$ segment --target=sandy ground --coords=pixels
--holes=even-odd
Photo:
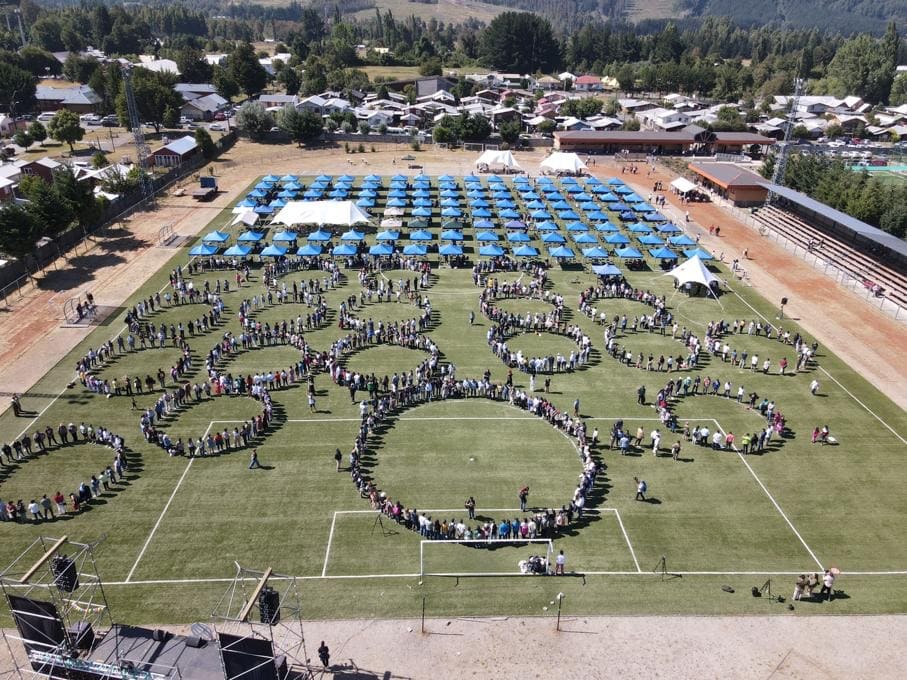
[[[907,617],[734,617],[650,617],[564,618],[561,632],[555,631],[553,619],[446,619],[428,621],[428,634],[420,634],[418,621],[332,621],[311,623],[307,628],[311,656],[322,638],[332,647],[332,661],[345,669],[334,677],[439,678],[643,677],[694,678],[873,678],[894,675],[907,666],[907,653],[898,640],[907,639]],[[32,289],[0,311],[0,392],[25,392],[93,328],[85,326],[68,327],[62,319],[62,304],[67,298],[90,290],[101,307],[114,311],[172,256],[174,250],[156,245],[159,227],[170,222],[178,235],[195,235],[245,186],[265,172],[327,173],[410,172],[397,159],[408,152],[405,147],[350,157],[341,151],[305,152],[289,146],[269,147],[240,143],[214,166],[224,192],[212,203],[200,205],[171,194],[159,200],[156,210],[138,213],[90,250],[50,268],[54,290]],[[900,387],[907,377],[907,353],[865,353],[866,346],[907,346],[907,329],[730,216],[717,205],[680,206],[670,197],[669,215],[680,217],[689,208],[693,233],[701,232],[703,245],[731,260],[747,248],[753,259],[746,263],[750,283],[770,299],[792,298],[788,309],[800,324],[906,409],[907,395]],[[419,159],[428,174],[471,172],[474,152],[420,152]],[[667,184],[674,176],[660,168],[650,177],[642,167],[639,175],[623,177],[645,197],[656,178]],[[600,176],[621,175],[619,166],[600,161],[591,171]],[[542,153],[519,154],[519,161],[534,175]],[[51,397],[25,394],[24,407],[43,408]],[[721,224],[721,239],[708,236],[709,224]],[[0,673],[11,667],[1,650]]]

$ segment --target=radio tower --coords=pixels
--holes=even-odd
[[[145,140],[132,85],[132,65],[123,65],[121,69],[131,131],[133,135],[136,150],[137,164],[140,170],[140,183],[144,197],[151,203],[154,199],[154,186],[148,171],[148,158],[149,150]]]
[[[787,124],[783,141],[781,143],[776,158],[776,162],[771,180],[773,185],[781,185],[784,180],[788,157],[788,152],[792,136],[792,132],[795,125],[795,118],[800,98],[805,88],[806,80],[799,77],[795,79],[795,88],[794,93],[789,102],[789,108],[787,118]],[[778,198],[774,191],[770,191],[767,202],[772,203]]]

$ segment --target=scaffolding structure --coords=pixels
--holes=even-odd
[[[295,576],[276,574],[269,568],[263,571],[246,568],[234,561],[236,571],[233,579],[212,613],[211,620],[220,644],[225,680],[240,680],[244,674],[232,673],[224,661],[224,655],[251,647],[255,641],[269,642],[274,655],[261,654],[257,664],[263,667],[268,664],[276,666],[275,676],[281,680],[292,678],[304,679],[314,677],[307,650],[303,627],[298,583]],[[262,605],[262,593],[269,588],[275,590],[280,604],[272,611]]]
[[[149,173],[148,159],[150,152],[144,137],[139,109],[135,97],[132,78],[133,78],[132,65],[126,64],[121,69],[130,127],[136,150],[136,158],[138,167],[140,171],[140,182],[144,197],[152,205],[154,201],[154,187],[153,180]]]
[[[39,537],[15,559],[0,575],[0,586],[17,626],[15,630],[3,630],[2,634],[12,666],[6,669],[0,669],[0,678],[51,678],[55,669],[63,676],[72,669],[90,663],[79,659],[78,650],[99,632],[113,627],[106,596],[93,553],[104,537],[92,544],[77,543],[64,536],[59,538]],[[18,609],[25,600],[43,604],[39,611],[31,607],[28,612]],[[71,560],[65,574],[60,573],[60,560],[64,557]],[[109,673],[109,678],[124,678],[129,676]],[[119,645],[117,640],[116,657],[119,662]]]

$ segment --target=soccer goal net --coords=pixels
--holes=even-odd
[[[420,576],[454,576],[458,577],[479,576],[513,576],[554,573],[554,548],[552,539],[520,539],[420,540]]]

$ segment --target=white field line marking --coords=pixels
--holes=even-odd
[[[396,420],[403,421],[495,421],[518,420],[534,420],[538,416],[528,415],[523,416],[478,417],[456,416],[430,417],[401,417]],[[288,423],[312,423],[335,422],[361,422],[361,418],[313,418],[309,419],[288,419],[281,422]],[[655,421],[661,419],[657,417],[647,417],[599,416],[597,417],[587,417],[583,420],[613,420],[636,421]],[[241,419],[233,419],[229,420],[213,420],[212,423],[230,423],[245,422]],[[710,420],[708,416],[697,417],[692,415],[689,419],[698,420]]]
[[[734,445],[734,450],[738,457],[744,464],[757,483],[807,551],[820,569],[824,569],[824,566],[809,546],[775,499],[765,486],[738,448]],[[712,421],[718,430],[724,435],[726,434],[718,421],[714,419]]]
[[[907,440],[895,431],[891,426],[848,390],[822,366],[817,364],[817,367],[836,384],[861,407],[874,417],[898,438],[902,443],[907,444]],[[766,317],[757,310],[746,300],[735,291],[728,286],[729,289],[748,307],[756,314],[774,328],[777,329]]]
[[[332,541],[335,529],[336,518],[338,514],[336,510],[333,514],[330,529],[329,536],[326,548],[322,572],[320,576],[324,577],[326,576],[328,563]]]
[[[896,437],[903,443],[907,445],[907,440],[897,432],[886,422],[859,399],[854,395],[826,370],[823,366],[818,366],[818,368],[855,401],[882,424]]]
[[[130,581],[132,576],[141,560],[168,510],[175,496],[188,473],[195,458],[193,457],[188,462],[182,474],[160,514],[153,528],[149,534],[143,546],[126,578],[126,582]],[[210,423],[204,434],[203,438],[207,437],[213,423]]]
[[[608,508],[615,513],[616,517],[630,552],[638,573],[642,573],[641,569],[628,535],[626,531],[619,512],[616,508]]]

